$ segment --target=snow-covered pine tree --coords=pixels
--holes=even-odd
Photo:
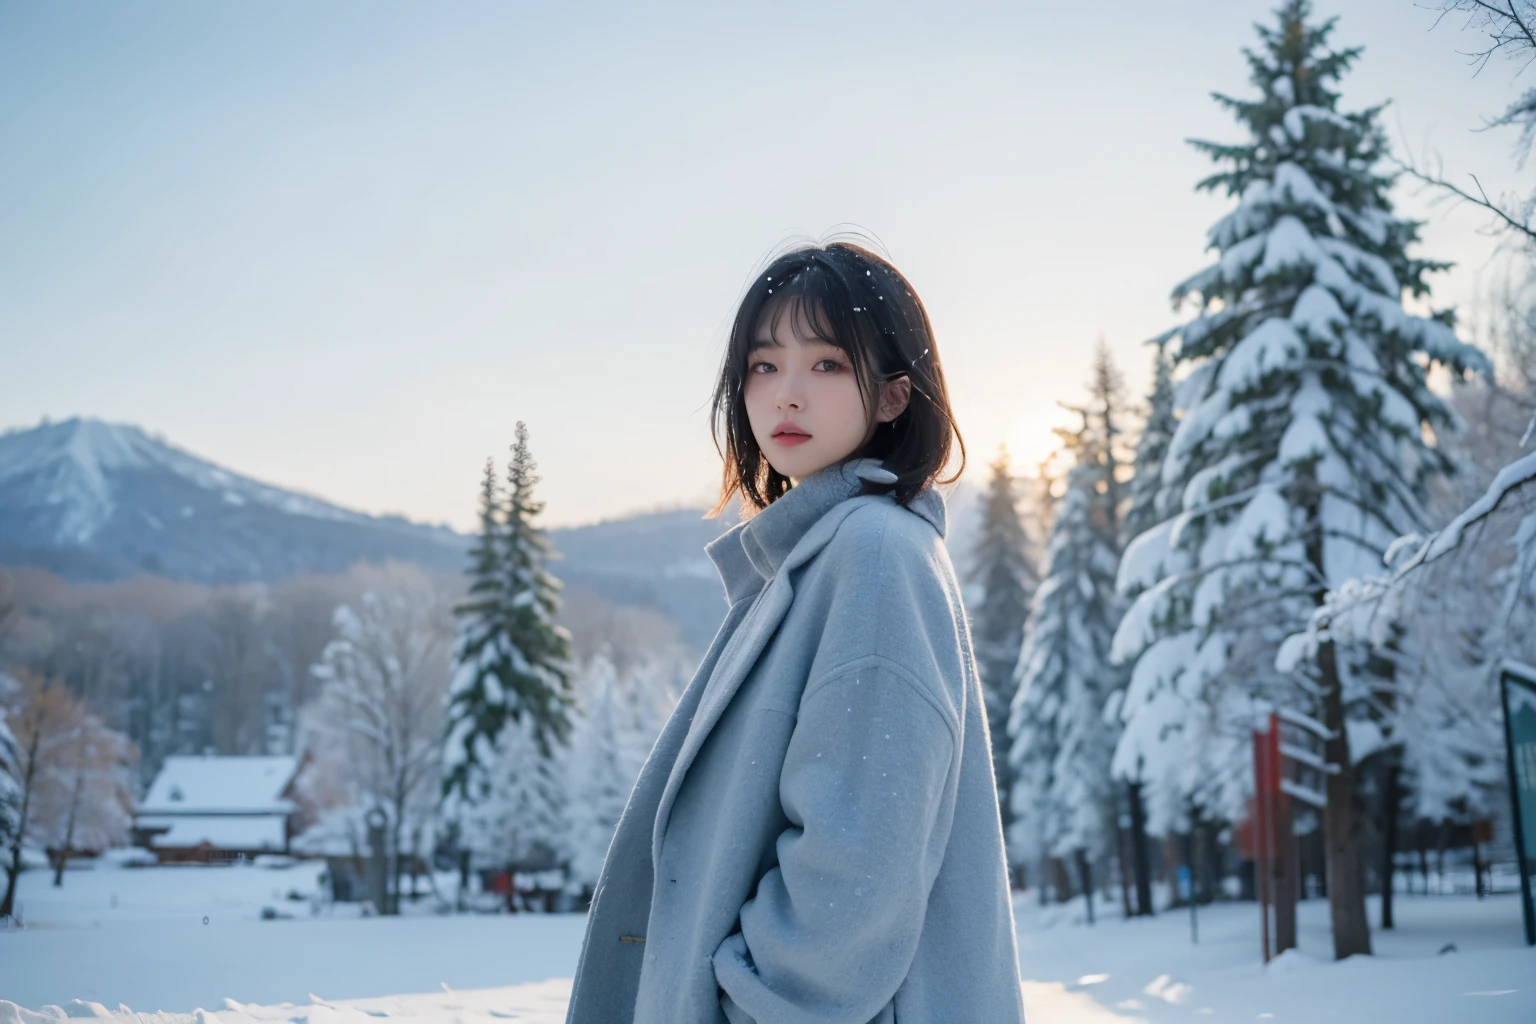
[[[468,596],[454,611],[459,623],[447,700],[442,780],[443,795],[463,802],[483,786],[484,753],[479,744],[482,738],[496,735],[504,716],[500,706],[506,688],[498,674],[498,636],[501,631],[505,584],[502,549],[503,512],[495,460],[487,458],[483,472],[479,509],[479,533],[470,553]]]
[[[616,827],[664,717],[654,665],[645,660],[637,664],[626,678],[617,670],[610,652],[600,651],[591,657],[582,677],[582,713],[576,722],[568,762],[564,855],[568,868],[568,887],[575,894],[591,895]]]
[[[1005,445],[991,465],[991,473],[973,560],[973,574],[980,586],[980,599],[971,617],[976,658],[984,692],[1002,820],[1006,831],[1012,820],[1008,794],[1011,790],[1008,760],[1007,723],[1016,686],[1015,670],[1018,663],[1030,598],[1039,582],[1028,538],[1019,514],[1016,486]]]
[[[1278,9],[1276,27],[1257,26],[1262,45],[1246,52],[1256,99],[1215,96],[1249,131],[1238,144],[1194,142],[1223,167],[1197,187],[1223,191],[1238,203],[1208,234],[1217,262],[1175,288],[1174,302],[1194,301],[1198,314],[1173,333],[1175,362],[1185,369],[1176,399],[1184,413],[1167,452],[1162,475],[1175,515],[1139,536],[1126,552],[1120,583],[1140,593],[1116,633],[1115,658],[1136,663],[1122,713],[1126,728],[1116,754],[1116,775],[1149,778],[1152,816],[1166,828],[1191,801],[1208,817],[1238,820],[1248,788],[1249,733],[1264,707],[1283,706],[1318,715],[1331,731],[1325,832],[1336,956],[1369,951],[1352,764],[1344,725],[1347,702],[1332,645],[1319,650],[1316,680],[1278,673],[1274,653],[1284,636],[1302,627],[1329,587],[1378,564],[1391,539],[1423,525],[1422,502],[1429,479],[1451,467],[1425,434],[1451,426],[1451,415],[1426,384],[1425,358],[1461,372],[1484,363],[1479,352],[1456,339],[1448,312],[1420,318],[1403,310],[1403,293],[1426,297],[1425,273],[1444,266],[1407,255],[1420,225],[1394,216],[1386,193],[1394,178],[1377,170],[1387,151],[1376,108],[1341,113],[1336,85],[1361,52],[1328,48],[1334,21],[1311,24],[1306,0],[1290,0]]]
[[[1146,419],[1135,449],[1134,460],[1135,474],[1129,485],[1130,497],[1123,534],[1128,542],[1168,517],[1163,499],[1166,494],[1161,482],[1162,466],[1170,443],[1178,424],[1175,412],[1172,375],[1172,361],[1164,344],[1158,344],[1153,367],[1153,382],[1146,406]]]
[[[628,717],[634,724],[634,773],[636,777],[675,707],[681,687],[686,685],[693,667],[684,654],[671,652],[664,654],[648,653],[633,665],[630,673],[633,683],[622,691],[631,709]]]
[[[550,758],[553,741],[564,744],[570,732],[571,676],[569,632],[553,621],[560,608],[560,582],[544,569],[552,550],[535,521],[544,504],[534,498],[536,465],[529,450],[526,424],[519,420],[508,469],[506,499],[501,501],[490,473],[482,484],[481,534],[472,552],[470,600],[460,607],[460,632],[448,702],[444,764],[444,791],[472,804],[486,797],[491,760],[497,750],[526,737],[536,745],[539,758]],[[508,720],[527,725],[504,743],[500,734]]]
[[[551,753],[550,739],[564,743],[569,736],[572,680],[570,632],[554,622],[560,608],[561,582],[544,569],[554,551],[535,521],[545,504],[534,498],[534,488],[540,479],[535,473],[536,465],[529,450],[527,425],[519,420],[509,469],[505,557],[508,633],[517,656],[511,659],[510,688],[514,698],[513,717],[531,717],[535,739],[546,757]]]
[[[1178,424],[1175,408],[1172,374],[1173,365],[1165,341],[1159,340],[1154,360],[1151,390],[1146,402],[1146,416],[1133,458],[1134,475],[1129,484],[1129,496],[1123,535],[1125,542],[1129,542],[1168,516],[1168,495],[1161,482],[1162,467],[1170,443]],[[1145,824],[1145,804],[1142,778],[1132,777],[1122,780],[1129,812],[1131,867],[1136,895],[1135,914],[1152,915],[1150,855]],[[1122,596],[1135,597],[1134,589]]]
[[[461,842],[473,852],[477,861],[495,867],[542,870],[559,864],[563,843],[566,789],[564,768],[569,749],[562,746],[545,755],[537,741],[535,719],[526,714],[518,718],[508,718],[494,740],[483,741],[486,751],[485,785],[480,798],[457,805]]]
[[[1115,406],[1107,401],[1102,409],[1082,410],[1083,426],[1076,430],[1057,430],[1075,459],[1049,533],[1044,577],[1033,598],[1017,670],[1017,687],[1008,724],[1014,821],[1010,836],[1016,860],[1041,863],[1043,884],[1048,858],[1073,857],[1091,911],[1090,863],[1102,863],[1113,827],[1113,800],[1109,768],[1116,732],[1104,715],[1105,703],[1119,688],[1124,674],[1108,661],[1120,604],[1114,585],[1119,556],[1114,526],[1118,518],[1108,477],[1114,473]],[[1095,390],[1107,379],[1096,371]]]
[[[1106,540],[1117,553],[1123,548],[1125,515],[1124,500],[1126,489],[1124,471],[1135,452],[1126,450],[1124,423],[1126,416],[1125,384],[1122,375],[1101,335],[1096,344],[1091,377],[1088,387],[1090,402],[1088,413],[1091,422],[1096,420],[1091,446],[1082,453],[1092,458],[1096,476],[1093,486],[1098,497],[1094,501],[1096,521]]]
[[[1400,538],[1380,576],[1350,581],[1331,590],[1326,605],[1315,613],[1305,633],[1291,637],[1280,651],[1281,666],[1312,661],[1320,635],[1329,636],[1340,650],[1367,651],[1392,670],[1376,695],[1381,708],[1380,734],[1364,734],[1376,744],[1380,822],[1381,928],[1394,927],[1390,882],[1395,866],[1396,819],[1435,823],[1498,818],[1507,813],[1508,795],[1497,665],[1505,659],[1536,665],[1536,456],[1528,446],[1536,433],[1536,292],[1526,292],[1524,305],[1515,305],[1517,293],[1505,293],[1506,312],[1487,335],[1501,380],[1480,377],[1455,388],[1451,400],[1466,428],[1444,439],[1464,467],[1451,486],[1437,488],[1431,507],[1451,521],[1433,536]],[[1350,753],[1362,760],[1355,733]]]

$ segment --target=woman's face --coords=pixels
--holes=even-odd
[[[873,433],[848,354],[810,332],[799,300],[792,299],[794,306],[775,319],[770,308],[765,309],[753,339],[743,391],[749,421],[756,443],[774,470],[796,482],[846,458],[863,447]],[[891,421],[906,408],[911,382],[904,376],[883,384],[874,424]]]

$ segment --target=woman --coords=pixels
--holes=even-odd
[[[932,484],[957,441],[931,327],[919,298],[890,264],[860,246],[838,243],[798,248],[775,259],[749,288],[735,319],[714,399],[716,434],[726,467],[717,513],[738,493],[747,518],[705,547],[724,583],[730,611],[651,753],[618,826],[596,887],[567,1024],[935,1024],[1012,1024],[1023,1020],[1016,945],[984,706],[955,574],[944,545],[945,504]]]

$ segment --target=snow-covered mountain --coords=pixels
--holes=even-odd
[[[0,563],[40,566],[76,581],[116,579],[144,572],[208,583],[282,579],[305,571],[340,571],[360,560],[403,559],[439,568],[460,568],[467,540],[447,528],[425,526],[397,517],[372,517],[231,472],[131,426],[78,418],[0,434]]]

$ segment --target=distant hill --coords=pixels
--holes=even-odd
[[[189,453],[134,426],[81,418],[0,434],[0,563],[44,568],[76,583],[108,581],[146,573],[210,584],[281,580],[308,572],[339,573],[358,561],[402,560],[449,572],[464,569],[470,538],[448,528],[414,523],[399,517],[374,517],[251,479]],[[559,556],[549,568],[570,587],[584,587],[613,604],[653,606],[678,622],[685,640],[701,647],[712,637],[726,609],[718,576],[702,547],[737,520],[729,513],[710,521],[699,508],[637,514],[584,526],[553,529],[548,534]],[[949,498],[951,551],[962,574],[967,566],[975,491],[963,483]]]
[[[703,551],[703,546],[737,521],[729,512],[716,519],[703,519],[704,509],[682,509],[621,518],[590,525],[551,530],[548,535],[559,556],[548,568],[569,587],[586,587],[613,604],[655,607],[678,623],[684,640],[701,650],[713,636],[726,612],[723,588],[715,567]]]
[[[145,573],[210,584],[282,579],[306,572],[338,572],[361,560],[401,559],[443,569],[460,567],[467,541],[449,528],[419,525],[398,517],[373,517],[245,477],[153,437],[137,427],[86,419],[72,419],[0,435],[0,562],[44,568],[74,581],[105,581]]]

